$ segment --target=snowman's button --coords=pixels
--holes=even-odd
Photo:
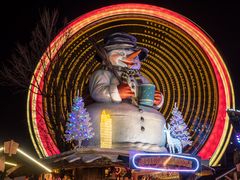
[[[140,111],[138,112],[143,113],[143,110],[141,109],[138,110]]]
[[[141,127],[141,131],[145,131],[145,129],[142,125]]]
[[[141,121],[144,122],[144,117],[141,117]]]

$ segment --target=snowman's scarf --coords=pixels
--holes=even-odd
[[[136,86],[142,84],[143,82],[141,77],[140,72],[139,70],[130,69],[125,67],[113,66],[110,67],[106,66],[102,66],[103,69],[109,71],[113,72],[114,75],[120,73],[121,73],[121,82],[119,83],[126,83],[130,86],[131,90],[135,93],[135,97],[132,97],[131,100],[131,104],[132,104],[138,107],[139,105],[136,98],[137,93],[136,90]],[[135,82],[132,81],[136,80],[135,81]],[[136,83],[138,84],[135,84]]]
[[[126,67],[115,66],[111,66],[113,67],[111,68],[107,66],[103,66],[103,69],[106,70],[121,72],[121,78],[122,82],[128,83],[132,77],[133,78],[136,80],[136,81],[138,85],[143,83],[141,78],[140,75],[140,71],[135,69],[130,69]]]

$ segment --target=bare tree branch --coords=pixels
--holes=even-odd
[[[61,131],[65,125],[66,121],[62,115],[63,113],[61,110],[59,102],[59,98],[63,96],[62,92],[58,89],[59,87],[58,81],[53,82],[54,87],[52,91],[49,91],[47,87],[48,82],[49,74],[52,74],[56,78],[61,67],[61,66],[55,62],[63,62],[62,59],[63,57],[60,52],[53,56],[52,50],[57,48],[59,44],[51,44],[52,41],[59,32],[59,12],[55,9],[52,11],[45,9],[40,13],[40,19],[35,28],[32,32],[30,41],[24,45],[18,43],[10,57],[2,67],[0,71],[0,85],[9,86],[26,91],[31,90],[33,93],[41,95],[44,100],[44,97],[47,103],[50,97],[56,102],[56,107],[52,110],[44,109],[44,112],[36,112],[45,122],[48,121],[50,122],[51,126],[48,127],[48,133],[52,138],[56,137],[57,144],[59,145],[65,146],[63,142],[64,138]],[[34,73],[36,68],[38,64],[41,66],[43,75],[42,76],[44,86],[40,86],[38,76]],[[71,32],[66,32],[61,38],[61,42],[66,42],[69,38]],[[64,84],[64,88],[67,89],[66,84]],[[47,114],[49,110],[51,114]],[[53,131],[55,135],[52,134]],[[37,91],[33,89],[37,89]]]
[[[36,27],[32,33],[31,41],[24,45],[17,43],[15,49],[11,56],[7,61],[8,65],[4,63],[0,72],[0,84],[6,86],[14,86],[12,87],[28,90],[32,76],[34,79],[34,71],[38,63],[41,63],[43,70],[43,78],[45,79],[47,75],[48,71],[48,67],[46,65],[45,59],[41,58],[44,52],[50,63],[49,67],[51,67],[54,62],[51,51],[50,46],[51,42],[58,32],[57,30],[59,13],[55,8],[51,13],[49,9],[44,9],[40,15],[40,20]],[[37,83],[37,89],[45,96],[47,95],[40,87]]]

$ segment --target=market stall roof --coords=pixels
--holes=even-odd
[[[105,167],[111,165],[128,165],[128,161],[129,151],[116,149],[93,148],[92,148],[79,148],[77,149],[65,152],[60,154],[45,158],[45,164],[46,164],[54,169],[61,168],[69,169],[73,168],[90,167]]]

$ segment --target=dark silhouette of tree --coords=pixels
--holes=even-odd
[[[61,27],[65,27],[67,21],[60,21],[59,14],[58,10],[55,9],[51,11],[47,9],[45,9],[40,12],[40,18],[35,28],[32,32],[30,41],[25,44],[21,44],[17,43],[15,48],[9,59],[6,62],[8,63],[3,64],[0,73],[0,84],[4,86],[8,86],[13,87],[17,91],[21,90],[26,91],[32,91],[32,86],[38,89],[37,93],[41,95],[44,102],[49,101],[49,99],[54,99],[55,102],[58,102],[60,97],[67,96],[71,93],[62,94],[58,87],[57,81],[52,82],[55,88],[50,92],[47,87],[49,72],[57,78],[57,73],[60,69],[60,66],[56,62],[61,60],[63,57],[60,52],[53,56],[52,49],[56,48],[58,45],[51,44],[52,41],[60,31]],[[37,112],[40,116],[47,123],[51,124],[51,126],[48,126],[48,132],[53,139],[55,139],[57,144],[61,151],[63,151],[67,148],[65,146],[63,133],[60,133],[65,126],[66,120],[63,116],[59,107],[56,107],[51,113],[47,112],[41,113],[42,112]],[[37,80],[37,76],[34,72],[39,62],[43,69],[42,71],[43,75],[42,76],[44,85],[45,86],[41,87]],[[64,43],[68,40],[70,36],[70,32],[66,31],[61,40],[64,47]],[[64,107],[70,111],[71,107]],[[32,79],[37,83],[32,83]],[[48,63],[46,66],[46,60]],[[66,89],[68,87],[62,87]]]

